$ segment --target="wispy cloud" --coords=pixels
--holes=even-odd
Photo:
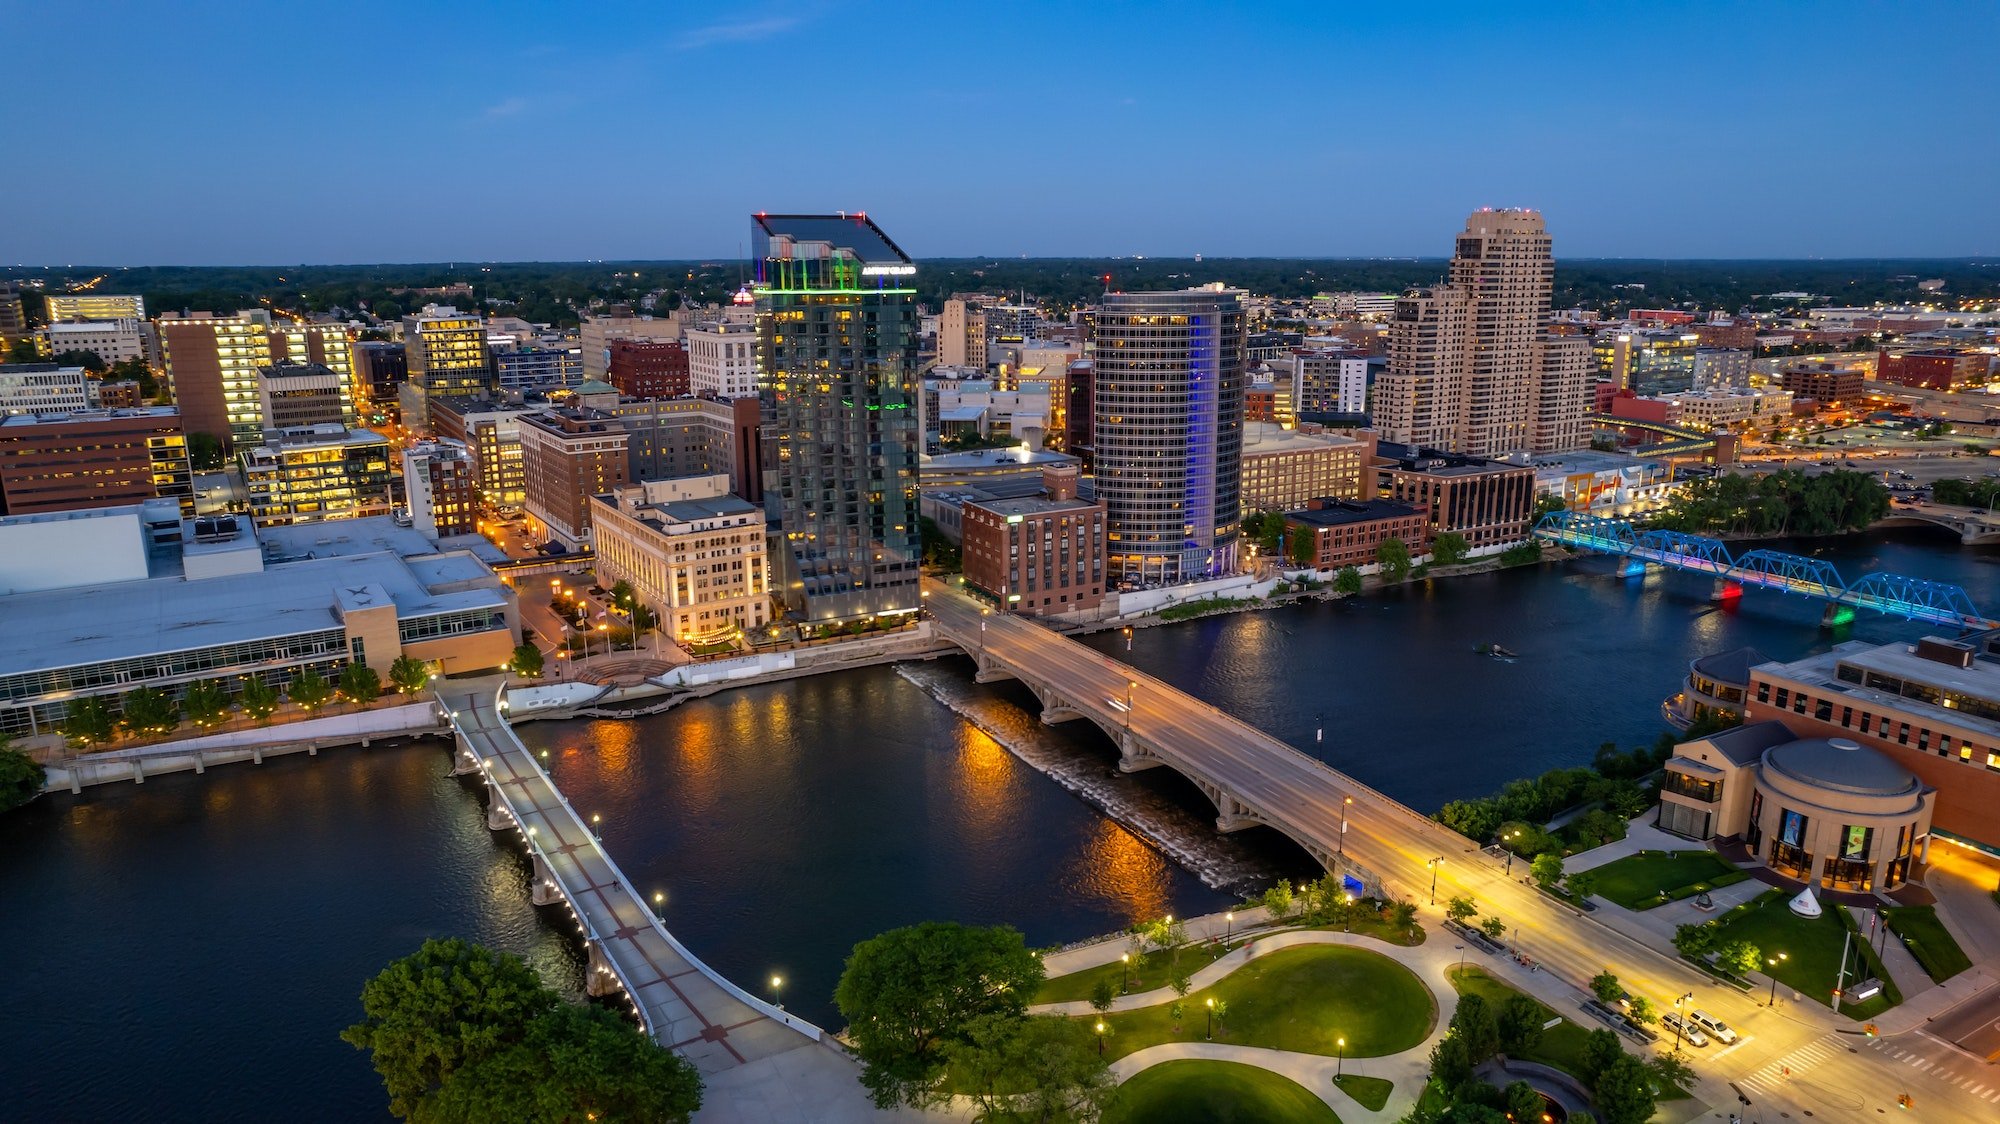
[[[719,22],[689,29],[674,36],[669,45],[674,49],[683,51],[696,50],[720,44],[758,41],[784,32],[797,25],[799,19],[789,16],[774,16],[755,19]]]
[[[503,119],[519,115],[531,106],[527,98],[519,96],[510,96],[485,108],[481,114],[487,120]]]

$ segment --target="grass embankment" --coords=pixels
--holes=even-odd
[[[1647,851],[1628,856],[1594,869],[1590,872],[1596,881],[1595,893],[1629,910],[1643,910],[1747,879],[1749,875],[1708,850],[1685,850],[1668,852]]]
[[[1890,930],[1901,939],[1918,962],[1934,981],[1941,983],[1972,967],[1970,959],[1938,919],[1934,906],[1887,907],[1883,912]]]
[[[1380,1078],[1354,1075],[1343,1075],[1335,1079],[1336,1086],[1353,1099],[1371,1111],[1382,1111],[1395,1086],[1392,1081]]]
[[[1791,912],[1788,903],[1793,895],[1774,889],[1731,910],[1716,920],[1719,943],[1742,939],[1756,945],[1767,959],[1766,971],[1812,1002],[1827,1002],[1835,985],[1847,928],[1842,923],[1845,909],[1829,902],[1818,919],[1805,919]],[[1864,1003],[1842,1003],[1838,1012],[1853,1019],[1866,1019],[1901,1003],[1902,996],[1865,939],[1854,939],[1849,950],[1848,984],[1871,975],[1883,981],[1883,992]],[[1771,966],[1767,960],[1782,951],[1786,958]]]
[[[1102,1124],[1341,1124],[1338,1115],[1303,1086],[1267,1070],[1239,1063],[1204,1060],[1176,1060],[1149,1067],[1123,1083],[1101,1117]]]
[[[1182,1019],[1174,1021],[1170,1002],[1101,1017],[1111,1031],[1105,1044],[1110,1055],[1121,1056],[1165,1042],[1202,1041],[1210,1026],[1208,1000],[1226,1005],[1226,1013],[1214,1022],[1215,1041],[1328,1056],[1343,1052],[1337,1042],[1344,1037],[1346,1057],[1374,1057],[1398,1053],[1418,1046],[1432,1031],[1437,1009],[1428,988],[1408,969],[1378,953],[1341,945],[1310,945],[1282,949],[1255,957],[1209,988],[1193,991],[1182,1002]]]
[[[1088,1000],[1099,981],[1109,980],[1118,994],[1140,993],[1169,986],[1176,967],[1174,950],[1161,949],[1146,952],[1131,964],[1118,961],[1047,979],[1033,998],[1036,1004]],[[1223,951],[1220,945],[1203,942],[1180,947],[1178,969],[1191,975],[1221,956]]]

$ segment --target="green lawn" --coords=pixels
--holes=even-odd
[[[1110,980],[1119,994],[1144,992],[1169,985],[1173,964],[1173,954],[1167,950],[1155,950],[1141,955],[1136,966],[1130,968],[1119,961],[1047,979],[1033,998],[1036,1004],[1088,1000],[1098,980]],[[1221,947],[1204,942],[1180,948],[1179,964],[1190,975],[1209,964],[1221,954]]]
[[[1418,1046],[1433,1028],[1437,1009],[1428,988],[1407,969],[1380,953],[1339,945],[1307,945],[1258,955],[1210,988],[1194,991],[1183,1001],[1183,1016],[1177,1027],[1171,1016],[1171,1002],[1102,1017],[1112,1031],[1106,1046],[1111,1056],[1121,1056],[1164,1042],[1202,1040],[1208,1028],[1207,1000],[1227,1003],[1227,1013],[1216,1028],[1216,1041],[1329,1056],[1342,1052],[1337,1040],[1344,1037],[1347,1057],[1373,1057],[1397,1053]]]
[[[1718,917],[1718,943],[1741,939],[1755,944],[1767,959],[1781,951],[1787,958],[1768,970],[1783,984],[1797,991],[1807,1002],[1828,1003],[1837,978],[1845,931],[1832,902],[1824,902],[1822,917],[1810,920],[1794,915],[1787,906],[1792,895],[1776,888]],[[1850,949],[1848,982],[1874,974],[1883,979],[1884,992],[1862,1004],[1842,1004],[1839,1011],[1849,1018],[1867,1019],[1902,1002],[1894,983],[1882,973],[1869,942],[1856,938],[1851,945],[1863,953],[1858,959]]]
[[[1351,1075],[1343,1075],[1335,1079],[1335,1084],[1345,1093],[1371,1111],[1382,1111],[1394,1087],[1393,1081],[1374,1077]]]
[[[1287,1078],[1263,1069],[1238,1063],[1203,1060],[1176,1060],[1149,1067],[1124,1082],[1101,1117],[1102,1124],[1340,1124],[1339,1117],[1310,1091]]]
[[[1638,910],[1650,908],[1670,899],[1661,897],[1663,891],[1675,898],[1674,892],[1701,884],[1706,888],[1714,888],[1717,879],[1726,879],[1722,884],[1742,880],[1743,873],[1712,852],[1704,849],[1670,852],[1643,852],[1620,859],[1589,871],[1596,878],[1596,894],[1627,909]],[[1685,896],[1690,896],[1699,890],[1690,890]]]
[[[1924,970],[1936,981],[1940,983],[1972,967],[1971,961],[1937,918],[1934,906],[1889,907],[1883,911],[1891,931],[1905,943]]]
[[[1584,1049],[1591,1029],[1572,1020],[1565,1014],[1563,1023],[1545,1032],[1540,1042],[1534,1049],[1523,1053],[1520,1059],[1548,1065],[1575,1076],[1581,1075]],[[1480,995],[1495,1011],[1514,996],[1526,994],[1493,977],[1480,968],[1471,966],[1450,971],[1452,985],[1459,993]],[[1543,1005],[1544,1021],[1556,1015],[1554,1011]]]

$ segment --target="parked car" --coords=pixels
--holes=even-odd
[[[1682,1039],[1691,1046],[1699,1048],[1707,1046],[1709,1040],[1706,1034],[1676,1013],[1668,1012],[1660,1015],[1660,1023],[1667,1031],[1678,1031]]]
[[[1738,1034],[1724,1022],[1702,1010],[1697,1009],[1690,1012],[1687,1017],[1689,1023],[1723,1043],[1733,1045],[1738,1041]]]

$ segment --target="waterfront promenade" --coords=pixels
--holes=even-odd
[[[507,724],[499,688],[455,683],[437,692],[457,739],[460,770],[481,774],[494,798],[488,826],[519,832],[534,865],[533,898],[538,905],[566,905],[589,950],[586,988],[594,995],[622,994],[648,1035],[689,1059],[703,1073],[705,1106],[695,1119],[708,1124],[760,1121],[837,1122],[895,1119],[872,1108],[857,1080],[858,1067],[816,1028],[746,993],[693,956],[672,936]]]

